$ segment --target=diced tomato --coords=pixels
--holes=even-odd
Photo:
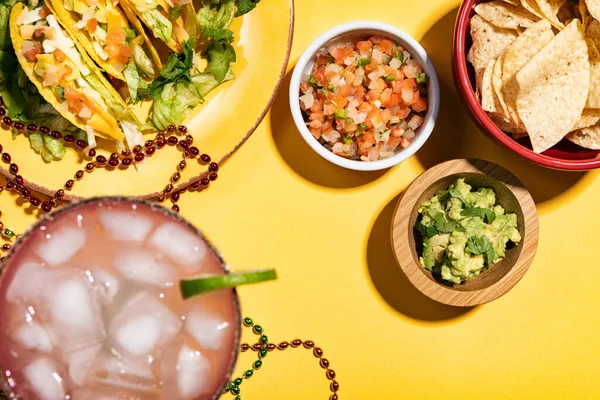
[[[311,128],[310,130],[312,135],[317,139],[319,139],[321,136],[321,129]]]
[[[336,105],[337,103],[337,107],[340,109],[344,108],[348,103],[348,101],[345,97],[341,96],[339,96],[334,99]]]
[[[367,40],[368,41],[361,41],[357,42],[356,47],[359,51],[360,55],[364,55],[368,53],[372,48],[373,44],[372,42]]]
[[[406,119],[410,113],[411,112],[409,108],[403,106],[398,108],[398,112],[395,115],[401,119]]]
[[[377,63],[373,62],[371,62],[371,63],[365,66],[364,68],[367,73],[369,73],[374,71],[379,68],[378,67]]]
[[[62,62],[66,59],[66,55],[61,50],[57,49],[55,49],[53,53],[56,60],[60,62]]]
[[[323,134],[326,134],[332,131],[334,129],[330,120],[325,120],[323,123],[322,127],[321,129]]]
[[[353,54],[353,49],[348,47],[343,47],[345,48],[337,48],[334,52],[334,56],[336,64],[340,65],[344,65],[344,61],[345,59]]]
[[[325,73],[325,69],[324,67],[320,67],[314,74],[314,75],[318,85],[322,86],[326,86],[327,81],[326,80]]]
[[[37,59],[37,55],[40,54],[40,50],[37,48],[35,47],[31,49],[23,53],[23,54],[28,60],[32,61],[36,61]]]
[[[340,96],[347,97],[351,96],[352,92],[352,86],[351,84],[347,84],[342,87],[341,88],[339,94]]]
[[[312,112],[309,118],[311,121],[318,120],[322,122],[325,120],[325,116],[323,112]]]
[[[392,115],[389,109],[385,109],[381,112],[381,116],[380,114],[383,123],[386,124],[389,122],[392,117]]]
[[[310,109],[313,113],[317,113],[321,112],[323,107],[323,103],[319,100],[315,100],[312,107]]]
[[[308,82],[304,82],[300,85],[300,89],[303,94],[305,94],[311,86]]]
[[[387,144],[394,149],[396,149],[400,143],[401,142],[401,138],[390,137],[388,140]]]
[[[383,39],[379,45],[381,51],[386,54],[391,56],[392,54],[393,56],[393,42],[387,39]]]
[[[64,64],[64,63],[59,65],[58,72],[59,80],[61,81],[65,80],[65,78],[71,74],[72,74],[73,70],[68,64]]]
[[[90,18],[92,19],[88,20],[87,25],[88,30],[90,33],[94,33],[96,31],[98,24],[98,22],[96,18]]]
[[[390,97],[390,99],[386,106],[389,107],[393,107],[398,105],[399,103],[399,97],[397,94],[393,93],[392,93]]]
[[[369,89],[370,89],[379,93],[383,92],[386,87],[386,84],[383,79],[378,78],[376,81],[372,81],[369,85]]]
[[[382,103],[382,104],[387,107],[387,105],[389,102],[391,97],[392,91],[392,90],[388,88],[382,91],[380,98]]]
[[[39,16],[42,18],[44,18],[51,14],[50,10],[49,9],[46,5],[44,5],[39,12]]]
[[[405,78],[405,74],[404,74],[403,70],[399,69],[394,71],[395,79],[397,80],[401,80]]]
[[[45,38],[45,29],[43,28],[37,28],[39,29],[35,29],[32,35],[32,40],[40,42]]]
[[[334,104],[330,103],[329,103],[325,105],[323,110],[325,115],[331,115],[335,113],[337,109],[337,108]]]
[[[109,57],[117,57],[120,53],[120,45],[113,44],[109,44],[104,49]]]
[[[116,29],[109,30],[107,35],[106,40],[107,45],[117,45],[119,46],[125,43],[126,36],[122,28],[120,26]]]
[[[379,98],[379,94],[377,91],[371,90],[367,93],[367,99],[372,102],[378,99]]]
[[[323,54],[320,54],[317,58],[315,62],[315,65],[318,66],[326,66],[329,62],[329,57]]]
[[[427,104],[426,100],[420,97],[419,97],[411,107],[415,112],[422,112],[426,110],[427,110]]]
[[[380,44],[382,42],[383,38],[384,37],[379,36],[375,35],[377,36],[373,36],[368,40],[370,41],[374,44]]]
[[[64,96],[66,100],[78,99],[79,97],[79,93],[74,89],[70,87],[66,87],[64,91]]]
[[[375,143],[374,132],[372,131],[368,131],[359,137],[362,139],[359,144],[359,148],[364,150],[369,148],[373,146],[376,142]]]
[[[132,53],[132,49],[127,45],[122,45],[120,49],[120,55],[126,57],[131,57]]]
[[[407,138],[403,137],[401,138],[400,139],[400,146],[403,148],[407,148],[409,146],[410,142]]]

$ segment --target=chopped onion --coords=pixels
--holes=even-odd
[[[415,137],[415,133],[414,130],[410,129],[408,129],[404,132],[403,136],[408,139],[411,139]]]
[[[307,92],[306,94],[300,97],[300,101],[302,102],[304,109],[310,109],[314,104],[314,99],[315,101],[313,94]]]
[[[399,59],[394,57],[390,62],[389,66],[393,69],[396,70],[398,70],[401,66],[402,64]]]
[[[401,92],[401,95],[402,99],[405,103],[409,103],[412,102],[414,95],[414,93],[412,89],[408,88],[403,88]]]
[[[384,53],[378,50],[374,49],[372,52],[372,58],[375,62],[380,63],[382,62],[384,57]]]
[[[102,47],[97,41],[94,41],[93,44],[94,49],[102,60],[106,60],[108,59],[108,55]]]
[[[78,114],[78,116],[82,118],[87,119],[91,118],[92,113],[90,109],[86,107],[83,107]]]
[[[37,8],[30,11],[26,11],[22,12],[21,16],[22,16],[20,23],[24,25],[28,25],[33,23],[42,19],[40,15],[40,11],[42,10],[42,6]]]
[[[423,118],[417,115],[414,115],[410,120],[408,123],[408,127],[413,130],[415,130],[422,125],[423,121],[424,121]]]
[[[93,34],[96,37],[100,40],[104,42],[106,41],[107,33],[106,31],[99,26],[97,26],[96,29]]]

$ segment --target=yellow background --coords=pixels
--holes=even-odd
[[[224,254],[234,270],[275,266],[280,276],[279,281],[239,289],[244,313],[263,324],[271,341],[312,338],[322,349],[338,375],[340,399],[600,399],[600,311],[600,273],[598,251],[600,244],[599,173],[570,173],[547,170],[530,164],[497,145],[478,131],[460,105],[451,76],[451,43],[458,0],[297,0],[295,34],[290,70],[304,48],[321,33],[338,24],[359,19],[371,19],[391,23],[414,35],[430,53],[441,80],[442,104],[437,126],[426,146],[406,162],[387,171],[372,173],[353,172],[341,169],[321,159],[304,142],[294,127],[288,106],[289,73],[272,110],[250,140],[221,170],[219,180],[206,193],[182,196],[182,214],[206,232]],[[515,173],[529,188],[537,204],[540,217],[540,239],[537,257],[527,275],[510,293],[490,304],[470,309],[456,309],[434,303],[416,292],[403,277],[390,250],[389,225],[398,194],[423,170],[442,161],[459,157],[478,157],[497,162]],[[292,349],[271,354],[253,379],[242,384],[242,398],[247,399],[329,399],[326,375],[308,350]],[[35,220],[15,204],[15,196],[0,196],[4,224],[21,231]],[[241,354],[238,372],[250,366],[255,354]],[[268,7],[271,0],[263,0],[258,7]]]

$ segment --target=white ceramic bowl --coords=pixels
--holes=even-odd
[[[289,97],[291,110],[295,124],[305,140],[317,153],[327,160],[339,166],[349,169],[365,171],[381,170],[391,167],[405,160],[421,148],[431,134],[438,115],[440,98],[438,78],[432,63],[423,47],[413,38],[403,31],[387,24],[371,21],[357,21],[338,26],[326,32],[317,38],[304,52],[296,65],[291,79]],[[428,89],[428,109],[422,125],[417,131],[415,137],[406,149],[398,148],[394,155],[385,159],[374,161],[363,161],[351,160],[337,155],[323,147],[312,135],[305,123],[300,106],[300,86],[304,77],[310,74],[317,54],[325,46],[332,42],[357,39],[365,39],[374,35],[378,35],[392,38],[402,45],[422,67],[429,78]]]

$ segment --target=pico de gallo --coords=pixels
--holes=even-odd
[[[424,120],[424,115],[428,108],[427,97],[427,76],[419,64],[404,47],[390,39],[379,36],[373,36],[365,40],[333,44],[318,52],[312,71],[301,84],[300,106],[304,113],[307,126],[316,140],[337,155],[354,160],[371,161],[388,158],[394,154],[396,149],[408,147]]]

